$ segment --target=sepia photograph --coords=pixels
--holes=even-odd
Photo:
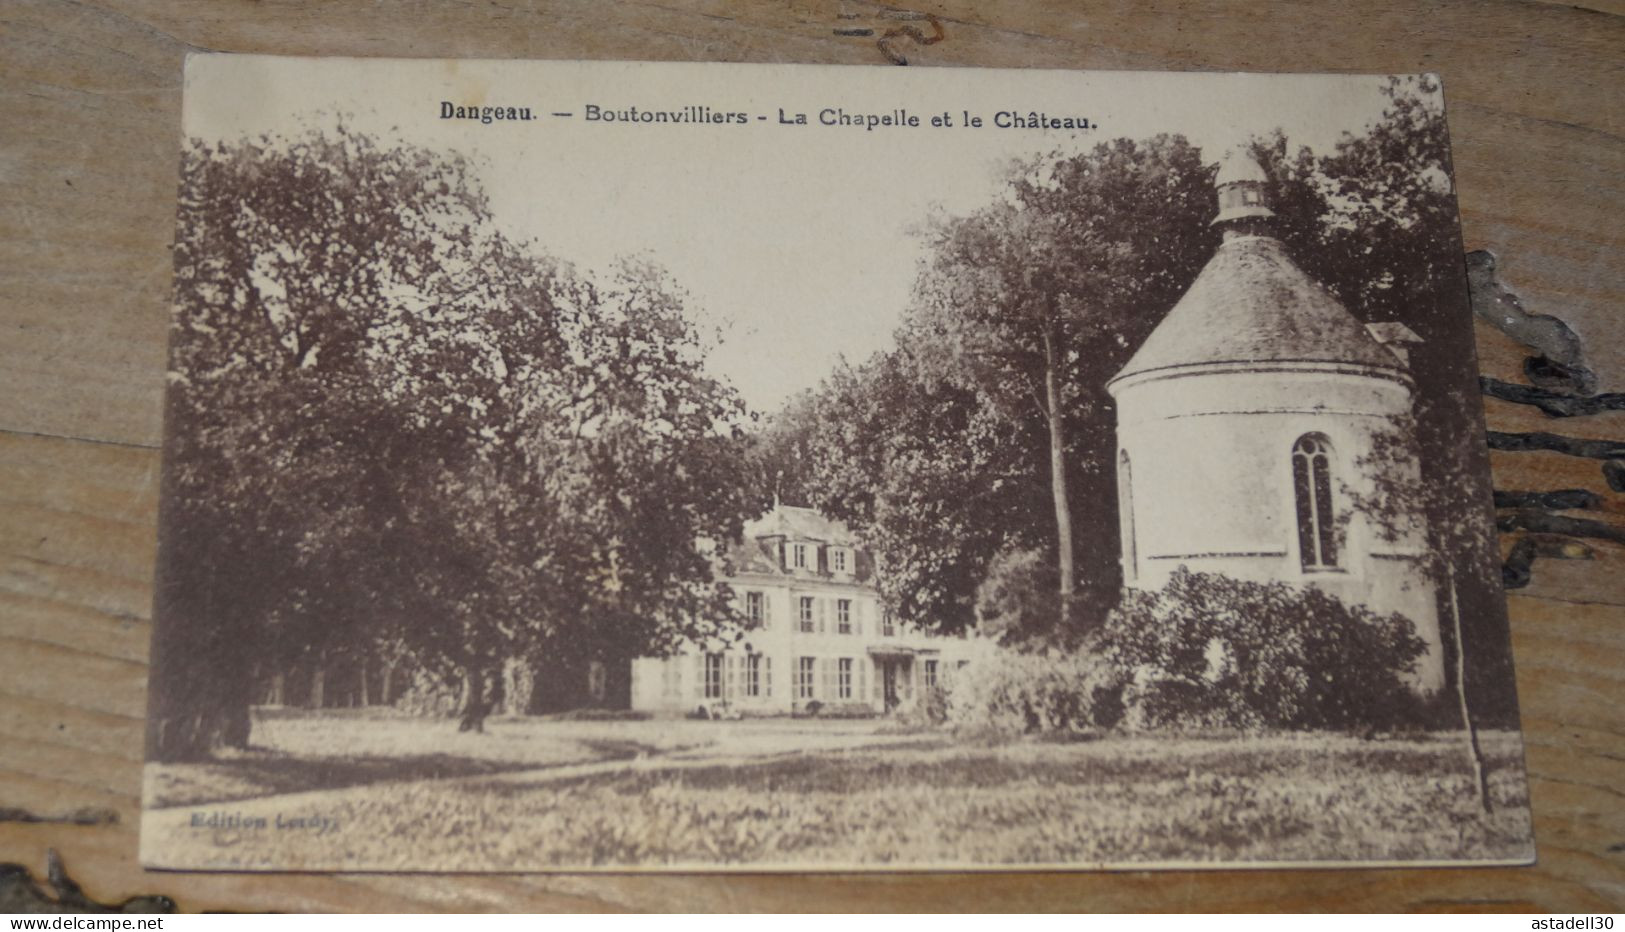
[[[1532,863],[1534,847],[1445,109],[1438,77],[843,68],[834,66],[321,59],[192,54],[186,68],[141,841],[142,865],[187,870],[448,871],[724,871],[1209,868]]]

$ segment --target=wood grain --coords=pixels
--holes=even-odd
[[[1271,872],[750,877],[506,876],[448,877],[153,874],[134,863],[171,229],[179,128],[180,62],[188,48],[319,55],[832,62],[884,66],[877,38],[904,21],[894,8],[854,1],[621,3],[232,2],[11,0],[0,9],[0,801],[47,816],[89,807],[115,811],[116,825],[0,824],[0,859],[43,868],[45,848],[54,846],[90,894],[106,901],[146,892],[169,892],[187,909],[864,910],[1417,909],[1620,910],[1625,893],[1625,547],[1597,543],[1595,561],[1538,560],[1532,586],[1510,599],[1541,863],[1528,869]],[[1068,4],[1043,0],[990,4],[945,0],[913,8],[934,17],[945,38],[928,45],[898,34],[890,47],[913,65],[1442,73],[1445,81],[1467,245],[1496,253],[1502,280],[1533,312],[1557,315],[1578,331],[1603,390],[1625,390],[1625,223],[1625,4],[1614,2],[1254,3],[1207,7],[1170,1]],[[1606,488],[1597,462],[1553,454],[1495,453],[1499,489]],[[1625,440],[1625,414],[1554,421],[1522,406],[1491,402],[1490,427]],[[1485,372],[1520,382],[1523,350],[1489,326],[1478,327]]]

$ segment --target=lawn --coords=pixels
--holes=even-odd
[[[1479,812],[1458,735],[1369,740],[1337,735],[1187,738],[1120,736],[1082,742],[975,742],[938,734],[892,734],[876,722],[766,721],[497,721],[488,735],[453,735],[444,724],[386,718],[303,716],[257,732],[265,746],[234,761],[148,768],[149,813],[143,825],[143,859],[154,866],[484,870],[720,866],[749,869],[885,864],[964,867],[1301,861],[1521,860],[1531,857],[1520,745],[1515,733],[1487,734],[1495,812]],[[236,817],[245,828],[194,824],[210,814]]]

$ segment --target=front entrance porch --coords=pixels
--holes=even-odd
[[[891,714],[899,708],[912,704],[918,691],[918,672],[921,665],[916,661],[926,654],[934,658],[940,652],[935,649],[924,649],[895,645],[868,646],[867,651],[875,670],[875,701],[883,714]]]

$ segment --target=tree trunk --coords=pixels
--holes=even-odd
[[[388,706],[393,704],[392,684],[396,663],[391,661],[383,664],[380,687],[380,700],[381,704]]]
[[[285,673],[280,670],[272,674],[269,704],[280,706],[285,704]]]
[[[478,733],[484,733],[484,722],[491,710],[492,691],[489,687],[487,671],[472,665],[465,665],[462,670],[462,708],[459,723],[459,732],[472,731]]]
[[[308,706],[313,709],[320,709],[324,707],[325,701],[325,668],[319,665],[313,670],[308,701]]]
[[[1469,758],[1481,807],[1486,814],[1492,812],[1487,766],[1482,753],[1475,724],[1470,713],[1465,680],[1465,646],[1463,640],[1457,592],[1453,568],[1446,563],[1446,577],[1449,590],[1451,615],[1456,655],[1456,688],[1461,718],[1468,735]]]
[[[150,759],[167,762],[204,760],[221,748],[247,748],[252,727],[251,708],[255,686],[253,676],[200,676],[188,681],[164,680],[165,689],[155,700],[148,726],[148,746]]]
[[[1044,332],[1046,413],[1048,422],[1052,492],[1056,519],[1059,590],[1063,627],[1070,628],[1072,621],[1072,609],[1075,593],[1075,563],[1067,477],[1065,467],[1065,438],[1060,381],[1061,361],[1055,325],[1051,323]]]
[[[357,706],[364,707],[369,705],[367,669],[367,659],[364,653],[357,656],[358,685]]]

